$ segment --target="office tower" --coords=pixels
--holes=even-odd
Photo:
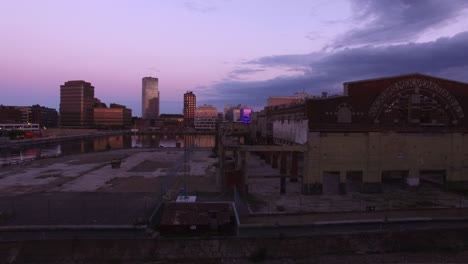
[[[184,117],[184,127],[194,127],[194,121],[196,105],[196,98],[195,93],[194,95],[192,91],[189,91],[184,94],[184,107],[183,111]]]
[[[156,120],[159,116],[159,97],[158,82],[158,78],[148,77],[144,77],[142,80],[142,118],[149,120]]]
[[[94,95],[94,87],[89,83],[82,80],[78,80],[74,81],[69,81],[60,86],[60,111],[61,125],[62,127],[77,128],[88,128],[94,125],[93,115]]]

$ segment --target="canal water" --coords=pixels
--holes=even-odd
[[[39,156],[45,157],[94,152],[106,150],[110,144],[110,149],[147,148],[183,147],[209,147],[211,148],[215,146],[215,135],[127,135],[117,135],[88,139],[80,139],[38,146],[12,148],[0,150],[0,165],[4,164],[20,162],[27,160],[33,159]]]

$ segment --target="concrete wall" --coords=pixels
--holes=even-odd
[[[408,230],[371,233],[359,233],[328,235],[319,235],[308,237],[289,237],[282,235],[275,237],[228,238],[190,238],[168,239],[99,239],[39,240],[15,242],[0,242],[0,258],[7,263],[151,263],[159,262],[166,263],[219,263],[223,262],[234,263],[248,263],[244,260],[256,262],[268,263],[274,260],[307,260],[300,263],[316,263],[317,257],[329,255],[340,256],[344,255],[355,256],[375,256],[365,261],[355,261],[351,263],[365,263],[386,262],[374,259],[376,254],[390,253],[435,252],[446,257],[439,262],[446,262],[449,256],[468,250],[467,229],[440,229],[419,231]],[[345,258],[337,262],[335,258],[334,263],[348,263]],[[408,262],[400,259],[391,263]],[[433,260],[426,258],[427,263]]]
[[[273,137],[276,139],[281,139],[299,144],[304,144],[307,142],[308,130],[308,119],[302,119],[300,120],[285,120],[283,121],[279,120],[273,121]]]
[[[375,192],[379,191],[383,171],[403,171],[408,175],[406,180],[409,185],[418,185],[420,171],[445,171],[447,188],[468,189],[468,139],[465,134],[459,133],[401,133],[391,132],[383,133],[379,132],[359,133],[338,133],[310,132],[309,137],[309,151],[306,155],[306,162],[304,174],[304,185],[306,193],[321,193],[324,174],[340,172],[340,182],[346,184],[346,173],[351,172],[361,172],[363,176],[364,191]]]

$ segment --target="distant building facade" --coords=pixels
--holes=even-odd
[[[267,100],[267,106],[271,106],[289,104],[295,104],[300,103],[306,101],[304,100],[310,96],[306,93],[296,93],[292,96],[270,96]]]
[[[36,105],[34,105],[30,107],[31,111],[30,120],[27,122],[32,123],[36,123],[37,125],[38,123],[41,128],[54,128],[58,126],[58,113],[56,109],[44,107],[45,106]]]
[[[164,131],[179,131],[183,130],[183,124],[184,118],[182,114],[161,114],[159,120],[161,122],[161,126],[160,129]]]
[[[22,115],[21,121],[22,123],[26,123],[31,122],[32,116],[32,111],[31,106],[13,106],[17,109],[21,111]]]
[[[104,107],[94,107],[94,118],[95,126],[99,128],[127,128],[131,127],[132,123],[132,113],[131,109],[129,109],[122,105],[116,104],[110,104],[110,108]]]
[[[80,80],[69,81],[60,86],[60,123],[61,127],[76,128],[88,128],[93,127],[94,123],[94,88],[91,83]]]
[[[212,130],[216,129],[216,125],[218,121],[218,113],[216,108],[210,105],[205,104],[196,108],[195,113],[195,118],[194,123],[195,129],[200,130]]]
[[[184,106],[183,110],[184,120],[184,127],[188,128],[192,128],[194,127],[194,123],[196,104],[196,95],[191,91],[189,91],[184,94]]]
[[[23,114],[20,110],[15,107],[11,106],[6,106],[0,105],[0,123],[24,123],[22,122],[23,118]]]
[[[158,78],[148,77],[144,77],[142,80],[142,118],[149,120],[155,120],[159,117],[160,103],[158,80]]]
[[[224,121],[243,122],[244,120],[245,113],[251,114],[249,113],[252,112],[252,109],[245,105],[239,105],[241,104],[237,105],[226,105],[224,108]]]
[[[31,106],[10,106],[4,109],[9,109],[10,115],[9,113],[10,118],[4,118],[4,120],[10,119],[14,121],[14,123],[34,124],[38,124],[41,128],[48,127],[57,127],[58,123],[58,113],[55,109],[42,106],[38,105]],[[10,122],[3,122],[0,119],[0,123],[12,123]],[[21,114],[21,117],[19,119],[18,110]],[[11,119],[13,113],[14,118]]]

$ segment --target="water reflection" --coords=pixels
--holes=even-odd
[[[187,147],[215,147],[215,135],[116,135],[112,136],[82,140],[76,140],[39,146],[9,149],[0,151],[0,164],[20,161],[41,157],[85,153],[101,151],[108,149],[143,148],[178,147],[182,148]]]

